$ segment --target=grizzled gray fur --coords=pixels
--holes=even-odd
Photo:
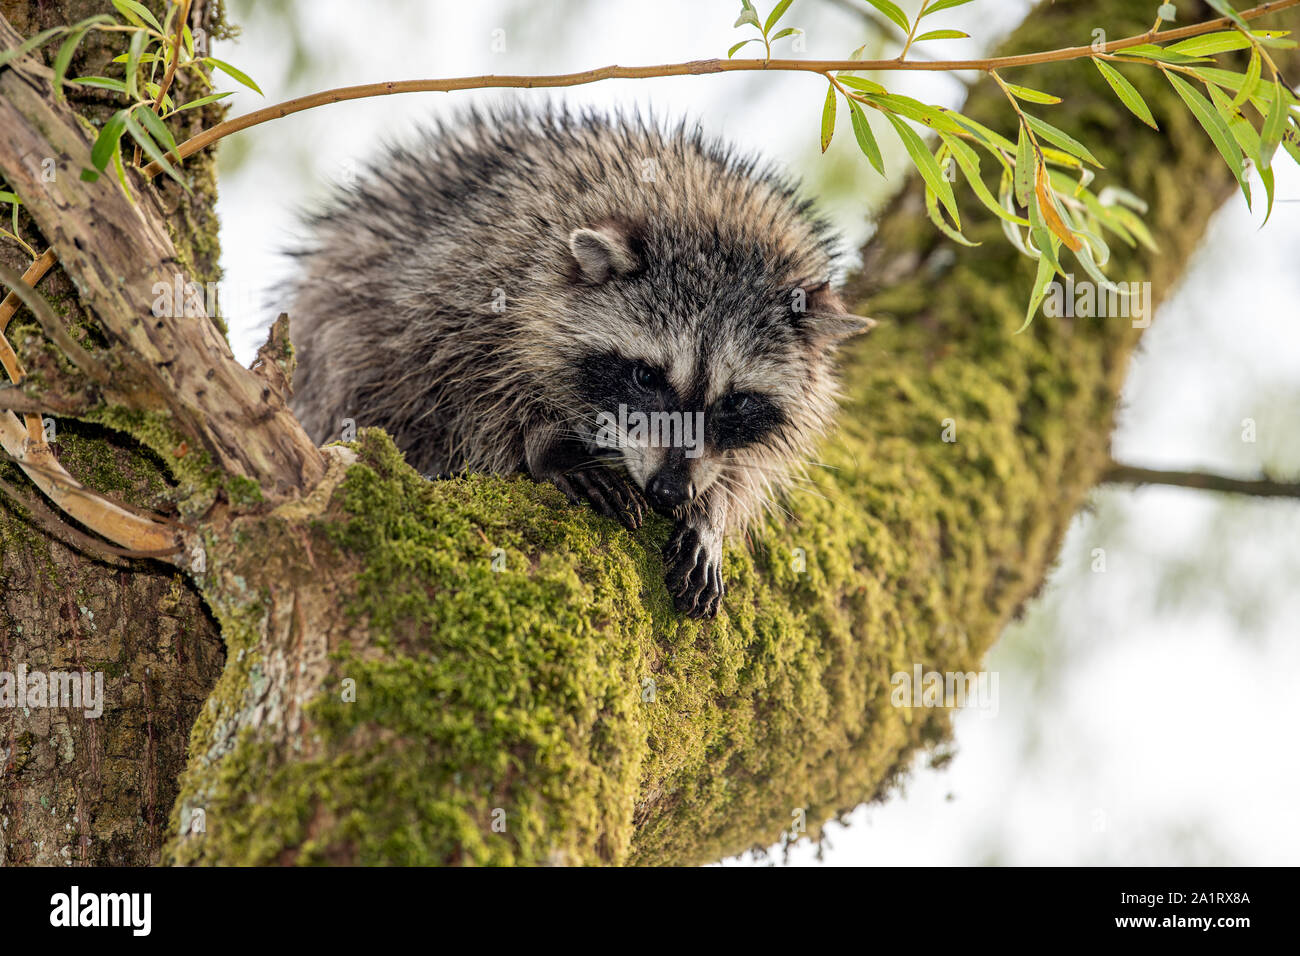
[[[715,615],[724,590],[720,569],[723,538],[744,530],[787,490],[835,410],[833,351],[841,339],[869,328],[870,321],[847,314],[830,287],[835,240],[785,177],[682,125],[672,130],[638,118],[512,108],[467,115],[388,151],[312,220],[289,310],[298,360],[294,408],[315,441],[337,440],[346,420],[385,428],[421,473],[524,472],[634,529],[651,506],[676,522],[665,554],[667,582],[679,610],[699,617]]]

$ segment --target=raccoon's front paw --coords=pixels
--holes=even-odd
[[[651,510],[639,488],[628,478],[602,466],[596,466],[571,471],[553,477],[552,482],[575,504],[587,501],[598,514],[616,520],[630,530],[635,530],[642,525],[645,514]]]
[[[696,528],[686,524],[681,524],[676,527],[665,548],[666,584],[677,611],[698,618],[711,618],[716,615],[725,589],[721,572],[721,543],[710,533],[703,534]]]

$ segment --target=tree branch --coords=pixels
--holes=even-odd
[[[1192,489],[1265,497],[1285,497],[1300,498],[1300,483],[1279,481],[1267,478],[1244,479],[1206,472],[1152,469],[1113,462],[1101,479],[1104,483],[1140,485],[1155,484]]]
[[[897,59],[877,60],[714,59],[641,67],[610,66],[575,73],[552,75],[485,75],[437,80],[392,81],[339,88],[292,99],[215,125],[182,143],[168,158],[181,160],[231,134],[308,109],[344,101],[413,92],[442,92],[494,88],[552,88],[577,86],[613,79],[637,79],[730,72],[767,71],[826,73],[833,71],[989,71],[1090,57],[1100,52],[1109,53],[1144,44],[1174,41],[1229,27],[1234,23],[1231,17],[1218,18],[1159,32],[1149,31],[1106,43],[1099,52],[1089,44],[1029,54],[978,59],[909,61]],[[1253,19],[1300,4],[1300,0],[1273,0],[1238,14],[1243,19]],[[153,177],[163,169],[156,160],[143,168],[145,176]]]
[[[47,71],[16,61],[0,72],[0,169],[81,291],[81,300],[95,311],[117,363],[112,386],[129,408],[161,413],[170,427],[206,452],[218,478],[246,478],[256,483],[268,503],[298,497],[324,475],[324,461],[278,392],[235,360],[229,346],[197,303],[184,293],[166,309],[153,309],[160,292],[189,284],[166,229],[164,213],[148,189],[132,204],[110,176],[86,183],[75,172],[90,166],[90,144],[70,108],[51,99]],[[0,50],[21,45],[19,34],[0,16]],[[41,157],[56,156],[61,172],[51,183],[41,176]]]

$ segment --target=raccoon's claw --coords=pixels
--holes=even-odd
[[[671,536],[664,550],[664,557],[667,568],[666,584],[677,611],[692,617],[708,619],[716,616],[725,588],[721,573],[721,555],[719,549],[709,547],[697,529],[688,525],[680,525]]]
[[[650,509],[639,488],[627,478],[603,467],[595,467],[568,472],[554,477],[552,482],[574,503],[588,502],[597,513],[617,521],[630,530],[635,530],[641,526],[645,515]]]

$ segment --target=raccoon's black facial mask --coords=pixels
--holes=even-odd
[[[578,365],[578,389],[583,398],[595,409],[615,413],[621,404],[631,411],[692,413],[698,410],[699,402],[683,401],[661,370],[648,363],[610,351],[587,355]],[[705,412],[705,436],[708,444],[719,450],[731,450],[755,443],[788,423],[788,418],[770,397],[754,391],[733,391],[715,401]]]
[[[706,433],[709,443],[721,450],[730,450],[743,447],[757,442],[767,435],[788,423],[787,417],[771,399],[757,392],[732,392],[715,402],[706,413]]]
[[[620,405],[636,411],[667,411],[680,410],[679,398],[660,370],[643,361],[626,357],[613,352],[599,352],[586,355],[577,365],[577,387],[580,395],[593,409],[615,413]]]

